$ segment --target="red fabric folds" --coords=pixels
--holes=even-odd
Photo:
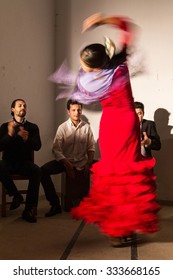
[[[106,170],[104,169],[105,163],[101,161],[95,164],[92,169],[92,185],[88,197],[85,197],[78,207],[74,207],[71,212],[72,216],[77,219],[83,219],[87,223],[96,223],[104,234],[112,236],[124,236],[132,234],[133,232],[150,233],[158,231],[158,219],[155,214],[160,208],[156,200],[156,196],[155,189],[156,191],[155,176],[152,169],[156,160],[152,159],[144,159],[138,162],[131,163],[130,166],[124,164],[117,167],[112,165],[108,174],[108,164]]]

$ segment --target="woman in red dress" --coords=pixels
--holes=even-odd
[[[92,44],[85,47],[80,54],[80,62],[82,67],[79,72],[76,83],[76,88],[70,97],[83,103],[87,104],[98,101],[102,104],[102,113],[99,132],[99,144],[101,156],[100,160],[92,166],[92,184],[88,196],[83,199],[79,206],[72,208],[71,213],[74,218],[78,219],[82,219],[87,223],[94,223],[98,225],[101,231],[112,239],[115,245],[119,245],[121,241],[122,236],[130,236],[137,232],[140,233],[150,233],[158,231],[158,220],[157,213],[159,206],[156,201],[156,189],[155,176],[153,173],[153,168],[155,164],[155,159],[147,159],[142,157],[140,143],[140,131],[139,122],[134,107],[134,103],[127,64],[127,57],[126,53],[128,44],[132,38],[130,28],[132,23],[127,19],[120,17],[103,17],[99,14],[95,14],[84,21],[83,27],[83,31],[104,24],[110,24],[121,29],[123,37],[123,45],[122,50],[119,54],[115,54],[112,50],[115,46],[107,39],[106,46],[99,44]],[[59,77],[63,75],[59,73]]]

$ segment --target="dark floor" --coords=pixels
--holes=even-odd
[[[20,218],[24,206],[20,206],[18,209],[11,211],[7,210],[7,217],[4,218],[0,217],[0,259],[3,260],[83,260],[173,260],[173,206],[163,206],[160,212],[160,231],[154,234],[141,236],[141,240],[138,243],[134,242],[130,247],[116,248],[111,247],[107,238],[107,237],[101,234],[95,225],[86,225],[79,221],[73,220],[68,212],[63,212],[62,214],[47,218],[43,217],[45,213],[49,208],[47,201],[43,198],[41,198],[39,203],[38,212],[38,222],[34,224],[27,223]]]

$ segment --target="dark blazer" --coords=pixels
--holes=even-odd
[[[150,120],[143,119],[142,124],[142,132],[146,132],[147,136],[151,139],[151,145],[150,145],[147,147],[145,147],[146,155],[147,156],[152,157],[152,150],[159,150],[161,149],[161,145],[160,136],[158,134],[155,123],[154,121],[150,121]]]

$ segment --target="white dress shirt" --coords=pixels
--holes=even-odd
[[[68,120],[61,124],[58,128],[54,139],[53,146],[53,152],[57,161],[67,158],[76,168],[82,168],[87,162],[88,157],[87,154],[90,151],[95,151],[95,142],[93,134],[90,125],[84,121],[81,120],[77,127],[72,122],[70,118]]]

